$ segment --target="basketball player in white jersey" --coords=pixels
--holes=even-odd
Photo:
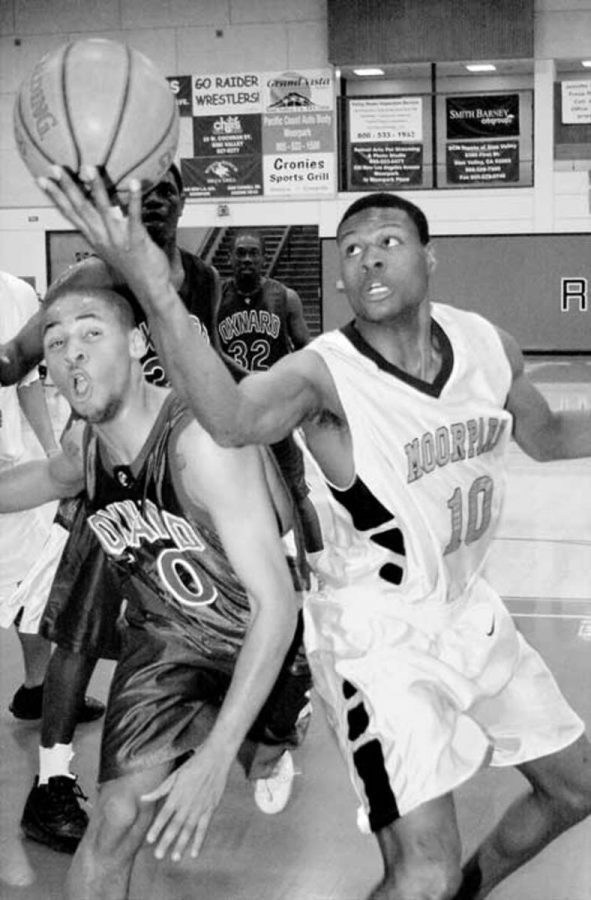
[[[337,232],[342,278],[355,318],[345,329],[324,335],[264,372],[247,377],[237,387],[213,352],[191,334],[183,308],[171,284],[166,262],[141,225],[139,187],[132,192],[128,218],[109,207],[106,191],[91,171],[94,205],[58,170],[55,182],[41,184],[56,204],[114,266],[121,270],[146,308],[172,381],[219,444],[272,443],[299,425],[325,484],[324,551],[317,564],[321,588],[306,604],[307,647],[318,690],[325,701],[359,799],[358,826],[376,833],[385,871],[370,900],[481,900],[503,879],[591,811],[591,755],[581,719],[568,706],[542,659],[518,634],[497,593],[481,578],[482,566],[498,520],[503,495],[505,450],[511,434],[524,451],[540,461],[591,456],[591,413],[584,411],[553,412],[525,375],[522,355],[514,340],[478,315],[429,301],[429,278],[435,265],[426,218],[414,204],[392,194],[367,195],[347,208]],[[487,764],[519,767],[531,790],[514,804],[464,867],[452,791]]]

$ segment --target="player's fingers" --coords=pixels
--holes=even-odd
[[[86,184],[90,192],[94,206],[101,214],[103,219],[111,213],[113,207],[103,180],[100,176],[96,167],[87,165],[81,168],[80,173],[80,177]]]
[[[171,854],[171,859],[176,862],[180,861],[193,835],[199,820],[197,815],[192,814],[188,814],[186,820],[181,828],[177,839]]]
[[[132,239],[137,238],[139,231],[143,234],[142,211],[142,199],[141,184],[139,180],[134,179],[129,183],[128,196],[128,215],[130,226],[130,235]]]
[[[59,181],[42,176],[37,179],[38,187],[49,197],[52,202],[71,224],[87,238],[92,239],[93,235],[84,218],[80,215],[67,194],[63,190]]]
[[[163,783],[153,790],[148,793],[144,794],[140,798],[142,802],[152,802],[164,796],[169,792],[171,785],[168,779],[163,782]]]
[[[213,810],[208,810],[199,820],[195,831],[195,835],[192,844],[190,854],[192,858],[196,858],[199,853],[205,837],[211,818],[213,814]]]
[[[176,779],[176,773],[171,773],[162,783],[151,791],[142,795],[140,799],[144,802],[152,802],[161,798],[169,794],[174,786]],[[159,832],[174,810],[175,806],[170,796],[168,800],[162,807],[152,825],[148,833],[148,840],[151,835]]]
[[[183,828],[186,817],[186,815],[175,810],[169,819],[167,825],[161,832],[155,848],[154,854],[157,859],[163,859],[167,854],[170,848]]]

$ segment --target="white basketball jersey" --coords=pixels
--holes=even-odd
[[[17,582],[21,581],[39,554],[48,533],[53,507],[47,505],[38,509],[0,515],[0,593],[13,590]],[[10,341],[40,306],[33,288],[21,279],[0,271],[0,344]],[[31,453],[24,439],[22,415],[16,386],[0,387],[0,469],[5,469],[31,458]],[[3,616],[2,624],[7,627],[18,610],[13,608],[11,612],[4,609],[2,614],[10,616],[7,621]],[[27,384],[39,377],[36,369],[20,383]]]
[[[496,329],[480,316],[440,304],[432,304],[433,327],[442,349],[442,369],[432,385],[415,378],[390,364],[368,346],[352,326],[317,337],[307,348],[321,355],[332,375],[351,431],[356,478],[349,490],[332,492],[316,498],[323,520],[325,549],[318,559],[317,570],[327,587],[349,594],[364,588],[362,604],[387,604],[395,597],[418,612],[417,605],[436,607],[452,604],[466,592],[481,569],[501,512],[505,480],[504,458],[513,420],[504,407],[512,378],[509,364]]]
[[[0,345],[11,340],[28,320],[39,309],[39,303],[33,288],[21,279],[0,271]],[[23,441],[21,412],[16,387],[12,386],[0,387],[0,468],[18,462],[23,458],[25,451]],[[38,378],[36,370],[33,377]]]

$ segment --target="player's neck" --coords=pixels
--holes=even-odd
[[[140,453],[153,427],[164,402],[171,391],[148,383],[143,378],[135,385],[113,419],[107,422],[94,426],[102,446],[104,447],[109,461],[114,465],[131,465]]]
[[[367,343],[388,362],[410,375],[431,384],[440,371],[442,359],[438,336],[433,330],[429,303],[419,309],[415,314],[403,315],[388,323],[356,319],[355,327]]]
[[[252,295],[259,291],[262,285],[262,276],[257,275],[253,277],[239,278],[235,276],[234,281],[238,293],[244,296]]]

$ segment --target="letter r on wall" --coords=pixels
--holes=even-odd
[[[568,312],[571,300],[577,301],[579,310],[583,312],[587,310],[588,304],[588,300],[587,279],[583,277],[561,277],[561,311]]]

